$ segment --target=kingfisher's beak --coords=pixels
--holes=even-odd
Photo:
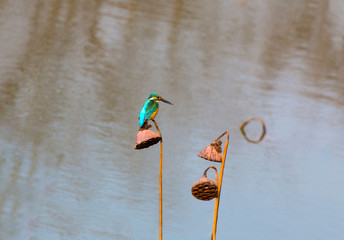
[[[167,103],[171,105],[174,105],[172,103],[162,98],[160,98],[160,101]]]

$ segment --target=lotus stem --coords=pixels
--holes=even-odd
[[[159,180],[159,240],[162,240],[163,235],[162,233],[163,227],[162,210],[163,212],[162,197],[162,178],[163,160],[163,141],[161,133],[155,120],[154,119],[152,120],[161,138],[160,145],[160,161]]]
[[[212,233],[211,240],[216,240],[216,234],[217,226],[218,214],[220,199],[221,190],[223,177],[224,171],[225,163],[227,152],[229,140],[229,133],[230,132],[226,131],[216,140],[218,140],[223,136],[226,134],[227,134],[227,136],[223,153],[221,166],[219,179],[218,182],[218,195],[215,199],[214,220],[213,218],[213,228]]]

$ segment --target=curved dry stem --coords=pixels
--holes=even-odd
[[[221,138],[226,134],[228,134],[228,131],[226,131],[220,135],[215,141],[217,141]]]
[[[217,167],[211,166],[210,166],[204,171],[203,176],[207,177],[207,171],[211,168],[215,170],[215,184],[218,185],[218,172],[216,168]]]
[[[256,117],[252,117],[243,122],[239,128],[245,139],[247,141],[251,143],[258,143],[262,141],[266,133],[266,127],[264,121],[260,118]],[[261,123],[262,127],[262,133],[259,139],[257,140],[253,140],[248,138],[244,129],[247,124],[252,121],[259,121]]]

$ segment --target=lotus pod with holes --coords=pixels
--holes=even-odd
[[[135,145],[135,149],[140,149],[147,148],[157,143],[161,140],[161,136],[158,134],[150,130],[146,129],[140,129],[137,134],[136,139]]]
[[[217,170],[214,166],[210,166],[205,170],[203,175],[201,179],[199,181],[195,182],[193,186],[192,187],[191,192],[194,197],[200,200],[210,200],[218,196],[218,188],[217,184],[218,180],[218,175]],[[216,183],[215,183],[211,180],[207,178],[207,171],[212,167],[215,171],[215,179]]]

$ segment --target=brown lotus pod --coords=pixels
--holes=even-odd
[[[218,196],[218,186],[211,180],[207,178],[206,173],[209,168],[214,168],[216,172],[216,183],[217,181],[217,171],[215,167],[212,166],[207,168],[202,177],[200,180],[195,182],[191,189],[191,192],[194,197],[200,200],[208,201]]]
[[[140,129],[137,134],[136,139],[135,145],[135,149],[140,149],[147,148],[159,142],[161,139],[160,135],[150,130],[146,129]]]
[[[210,161],[221,162],[222,162],[222,157],[221,153],[222,151],[221,146],[222,142],[219,140],[217,140],[203,148],[198,155],[200,157]]]

